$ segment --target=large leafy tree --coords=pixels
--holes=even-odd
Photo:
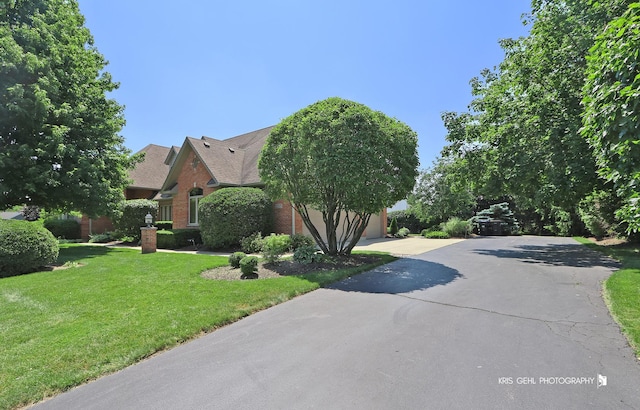
[[[531,26],[530,34],[523,38],[502,40],[501,45],[505,52],[505,58],[496,69],[483,71],[481,77],[471,80],[473,99],[468,113],[446,113],[443,117],[448,130],[449,145],[444,152],[460,165],[458,177],[466,181],[476,196],[500,197],[505,195],[513,198],[520,208],[534,210],[540,215],[558,215],[557,210],[573,219],[579,201],[601,185],[597,178],[596,165],[588,143],[579,132],[582,125],[582,90],[585,81],[586,55],[594,41],[594,37],[624,5],[624,0],[605,0],[591,5],[579,0],[532,0],[532,13],[525,22]]]
[[[123,107],[106,95],[118,87],[105,70],[106,61],[93,45],[93,39],[74,0],[5,0],[0,4],[0,159],[0,209],[22,204],[41,206],[49,209],[80,210],[93,216],[109,213],[123,197],[123,189],[128,182],[127,169],[133,165],[133,160],[118,134],[124,124]]]
[[[626,222],[629,231],[636,232],[640,230],[640,57],[640,3],[633,3],[622,16],[612,21],[597,39],[588,57],[587,81],[584,87],[584,124],[583,133],[589,140],[594,149],[601,176],[615,185],[617,195],[624,201],[617,214],[622,221]]]
[[[330,98],[311,105],[282,120],[271,132],[260,156],[259,167],[261,176],[273,198],[287,198],[300,214],[305,224],[320,247],[326,254],[349,254],[363,233],[372,215],[406,197],[413,188],[417,174],[417,135],[405,124],[358,103],[338,98]],[[310,209],[321,211],[324,223],[326,242],[310,217]]]

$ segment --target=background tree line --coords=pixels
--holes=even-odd
[[[530,26],[529,36],[499,41],[506,57],[496,68],[486,69],[470,81],[472,98],[467,112],[446,112],[441,116],[447,129],[447,144],[431,168],[423,172],[409,201],[410,209],[426,223],[437,224],[452,216],[467,217],[490,203],[510,201],[525,232],[567,235],[590,232],[598,236],[609,234],[634,234],[640,227],[640,218],[638,180],[640,176],[640,151],[638,133],[640,76],[638,65],[640,40],[639,3],[617,0],[592,1],[576,0],[533,0],[530,14],[523,16],[523,24]]]

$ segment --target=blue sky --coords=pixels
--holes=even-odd
[[[526,35],[529,29],[521,24],[521,15],[531,10],[527,0],[390,1],[332,0],[315,1],[291,0],[249,1],[188,0],[181,2],[138,0],[78,0],[98,49],[109,62],[107,69],[121,87],[111,95],[125,108],[126,127],[122,131],[126,146],[135,152],[150,143],[167,146],[181,145],[186,136],[224,139],[272,125],[309,104],[333,96],[354,100],[402,121],[418,133],[421,168],[429,167],[444,146],[446,131],[440,118],[442,111],[464,111],[471,99],[469,81],[483,69],[497,65],[504,57],[497,40]]]

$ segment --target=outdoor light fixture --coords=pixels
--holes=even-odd
[[[147,225],[147,227],[151,227],[151,223],[153,222],[153,218],[151,214],[150,213],[146,213],[148,214],[145,217],[145,222]]]

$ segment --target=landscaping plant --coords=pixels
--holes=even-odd
[[[58,256],[59,248],[58,242],[51,232],[45,228],[40,224],[25,221],[7,220],[0,220],[0,278],[17,275],[34,271],[36,269],[55,262]]]

